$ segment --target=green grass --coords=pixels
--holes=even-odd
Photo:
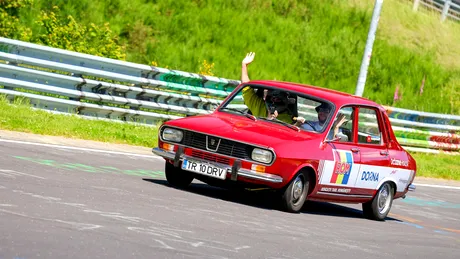
[[[310,84],[334,89],[350,93],[354,93],[375,0],[330,0],[326,1],[310,0],[160,0],[156,1],[134,0],[73,1],[63,0],[35,0],[33,7],[20,10],[20,21],[36,35],[44,29],[33,23],[40,10],[50,10],[54,4],[59,6],[63,16],[70,15],[83,24],[109,22],[111,28],[126,47],[127,60],[138,63],[149,64],[154,60],[159,66],[190,72],[198,72],[203,59],[214,64],[213,75],[231,79],[240,79],[240,63],[247,51],[256,51],[256,59],[249,69],[250,79],[272,79]],[[460,40],[460,24],[448,21],[440,23],[439,14],[424,11],[412,12],[412,1],[398,0],[385,0],[367,79],[364,96],[383,104],[423,111],[454,114],[460,114],[460,51],[458,47]],[[401,90],[402,100],[393,104],[393,92],[398,85]],[[419,91],[423,78],[426,78],[423,96]]]
[[[64,115],[54,114],[44,111],[31,109],[27,103],[23,101],[25,99],[18,98],[13,105],[9,104],[7,100],[2,96],[0,96],[0,129],[7,130],[25,132],[44,135],[61,136],[72,138],[100,141],[113,143],[152,147],[157,145],[157,128],[135,124],[112,122],[108,121],[84,119],[75,115]]]
[[[439,154],[439,155],[419,153],[412,153],[413,156],[417,163],[417,176],[437,178],[445,179],[450,180],[460,180],[460,155],[451,155]]]
[[[62,136],[72,138],[100,141],[111,143],[118,143],[148,147],[155,147],[157,144],[157,136],[158,132],[156,127],[138,126],[130,124],[113,122],[90,120],[80,118],[76,116],[58,115],[43,111],[31,109],[28,104],[23,102],[19,99],[13,105],[9,104],[3,96],[0,96],[0,129],[47,135]],[[412,153],[417,162],[418,169],[417,176],[432,177],[453,180],[460,180],[460,156],[448,155],[438,155],[418,153]]]

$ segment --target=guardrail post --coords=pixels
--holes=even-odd
[[[420,3],[420,0],[414,0],[413,11],[417,11]]]
[[[18,66],[18,63],[11,61],[6,61],[6,63],[7,65]],[[3,86],[3,88],[9,90],[13,90],[14,92],[15,88],[16,87],[7,86]],[[14,96],[11,98],[8,99],[11,101],[15,100],[14,99]],[[16,74],[14,77],[16,78]]]
[[[18,66],[18,63],[13,61],[6,61],[6,64],[9,65]]]
[[[445,21],[445,20],[447,17],[449,9],[451,4],[451,0],[446,0],[444,5],[441,18],[441,22]]]

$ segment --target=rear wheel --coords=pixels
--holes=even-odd
[[[185,171],[178,167],[173,167],[175,166],[168,162],[165,162],[165,172],[166,178],[169,184],[175,187],[181,188],[185,188],[188,187],[193,180],[194,178],[189,172]]]
[[[392,185],[388,182],[386,182],[380,187],[378,191],[374,197],[371,201],[367,202],[362,205],[364,217],[370,219],[377,220],[381,221],[385,219],[389,212],[391,208],[393,199],[393,189]]]
[[[282,194],[282,204],[285,210],[289,212],[299,212],[302,208],[302,207],[305,202],[307,196],[309,185],[309,181],[307,175],[301,172],[296,176],[284,190]]]

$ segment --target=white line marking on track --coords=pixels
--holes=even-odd
[[[238,250],[252,248],[249,246],[245,246],[247,245],[244,246],[236,247],[235,250]]]
[[[16,205],[8,204],[0,204],[0,207],[18,207]]]
[[[204,244],[203,242],[198,242],[196,243],[195,243],[190,244],[194,247],[198,247]]]
[[[57,202],[57,203],[65,205],[74,207],[81,208],[86,206],[85,204],[73,203],[61,202]]]
[[[163,241],[162,240],[154,239],[154,240],[164,246],[164,248],[168,249],[175,250],[174,248],[168,245]]]
[[[418,187],[416,186],[431,187],[438,188],[451,189],[455,189],[460,190],[460,187],[454,186],[437,185],[428,184],[424,184],[414,183],[415,186]]]
[[[157,156],[152,153],[152,155],[146,155],[138,154],[123,152],[113,151],[103,150],[84,148],[67,146],[50,144],[38,143],[28,142],[22,141],[10,140],[0,139],[0,142],[14,143],[30,145],[42,146],[54,148],[60,148],[62,149],[77,150],[104,153],[110,154],[125,155],[139,157],[158,159],[164,159],[161,157]]]
[[[94,186],[90,186],[97,189],[108,190],[122,191],[120,190],[122,189],[108,187]]]
[[[59,201],[62,199],[60,198],[48,196],[45,196],[32,193],[25,192],[21,190],[13,190],[13,192],[28,195],[32,197],[46,200],[51,201]]]
[[[42,179],[47,179],[39,176],[38,176],[25,173],[15,171],[11,170],[6,170],[0,169],[0,172],[9,174],[15,176],[20,175],[24,175],[37,178]]]
[[[79,230],[90,230],[98,228],[100,228],[103,226],[92,224],[83,223],[67,221],[55,219],[51,219],[49,220],[54,221],[56,222],[68,224],[73,226]]]
[[[99,228],[103,227],[100,225],[92,224],[67,221],[57,219],[43,218],[39,217],[29,216],[25,214],[11,211],[2,209],[0,209],[0,212],[2,212],[18,216],[26,217],[26,218],[42,220],[61,223],[68,224],[74,227],[78,230],[90,230]]]

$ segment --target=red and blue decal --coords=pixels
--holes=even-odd
[[[339,184],[347,184],[350,176],[353,164],[353,157],[351,153],[351,152],[340,150],[334,150],[336,160],[335,158],[335,163],[334,170],[331,177],[330,183]]]

